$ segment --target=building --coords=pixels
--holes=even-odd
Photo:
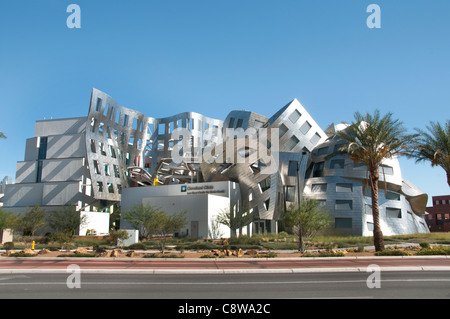
[[[12,184],[13,182],[11,177],[6,175],[0,183],[0,207],[2,207],[3,206],[4,194],[6,187],[7,184]]]
[[[429,227],[431,232],[446,232],[450,231],[450,195],[446,195],[444,196],[432,196],[432,202],[433,206],[425,208],[428,214],[424,216]]]
[[[250,234],[278,231],[283,212],[289,205],[304,197],[316,198],[327,208],[333,220],[333,233],[352,235],[372,235],[370,198],[366,186],[366,169],[342,155],[329,158],[339,143],[336,132],[346,128],[346,124],[332,125],[324,132],[296,98],[269,117],[248,111],[235,110],[230,112],[224,121],[210,118],[194,112],[187,112],[164,118],[153,118],[139,112],[122,106],[108,95],[93,88],[87,118],[37,121],[35,137],[27,140],[25,161],[18,163],[16,184],[6,189],[5,206],[15,210],[37,203],[50,208],[71,203],[84,212],[110,212],[120,204],[123,210],[138,204],[150,202],[170,212],[183,207],[183,202],[189,209],[188,227],[179,233],[202,238],[211,232],[207,229],[218,210],[229,208],[235,214],[246,212],[253,215],[254,221],[239,232]],[[423,218],[428,196],[402,177],[397,158],[383,162],[380,195],[381,223],[382,231],[388,235],[429,231]],[[222,193],[180,192],[182,188],[213,190],[224,187],[229,190]]]

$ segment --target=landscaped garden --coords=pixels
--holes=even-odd
[[[311,240],[304,242],[305,248],[304,253],[298,252],[298,240],[296,236],[282,232],[277,234],[254,235],[250,237],[245,235],[219,240],[196,240],[189,238],[167,238],[165,253],[160,253],[160,238],[145,239],[127,247],[117,247],[117,239],[113,237],[84,237],[74,236],[67,239],[63,243],[56,241],[51,237],[16,237],[13,243],[6,243],[0,246],[0,250],[4,250],[1,255],[11,257],[29,257],[33,256],[52,257],[84,257],[145,258],[242,258],[305,257],[375,256],[450,255],[450,233],[436,233],[388,236],[384,236],[387,247],[384,251],[374,253],[372,237],[352,237],[318,236]],[[34,240],[34,250],[30,248]]]

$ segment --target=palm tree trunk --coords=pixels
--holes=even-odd
[[[447,177],[447,181],[449,188],[450,186],[450,171],[447,171],[446,173]]]
[[[384,242],[384,238],[381,229],[380,224],[379,203],[378,194],[378,190],[379,172],[378,168],[370,169],[370,177],[372,201],[372,205],[373,225],[374,223],[373,232],[374,245],[376,251],[381,251],[385,249]]]

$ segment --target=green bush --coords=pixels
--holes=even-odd
[[[5,242],[3,245],[3,249],[8,250],[13,250],[14,248],[14,243],[12,242]]]
[[[407,256],[411,255],[407,252],[402,250],[382,250],[384,251],[379,251],[375,253],[375,256]]]
[[[420,247],[427,249],[431,248],[430,247],[430,244],[427,242],[421,242],[420,244],[419,242]]]
[[[300,257],[344,257],[345,255],[345,253],[344,252],[326,251],[321,251],[323,252],[313,253],[305,253]]]
[[[450,255],[450,248],[442,247],[437,247],[435,248],[423,249],[416,253],[415,255]]]

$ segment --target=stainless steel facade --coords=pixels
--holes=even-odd
[[[121,106],[113,98],[97,89],[93,89],[84,131],[76,134],[84,134],[85,144],[86,173],[81,182],[84,188],[92,188],[82,193],[90,196],[86,203],[97,201],[110,202],[120,202],[122,189],[131,187],[223,181],[231,181],[239,184],[241,197],[240,206],[248,209],[256,218],[257,231],[277,231],[277,221],[281,220],[283,212],[289,205],[303,197],[312,197],[320,200],[333,217],[335,233],[357,235],[371,235],[370,198],[365,187],[367,175],[364,167],[354,163],[346,156],[327,157],[340,144],[335,135],[336,130],[345,129],[345,125],[331,125],[326,131],[322,130],[298,100],[294,99],[270,117],[247,111],[231,111],[224,121],[210,118],[194,112],[187,112],[164,118],[153,118],[134,110]],[[423,219],[428,196],[402,177],[398,160],[392,159],[384,163],[380,195],[382,215],[382,230],[387,234],[397,234],[429,231]],[[249,143],[253,139],[258,140],[256,145]],[[228,136],[228,130],[238,135]],[[42,137],[37,131],[36,138]]]

